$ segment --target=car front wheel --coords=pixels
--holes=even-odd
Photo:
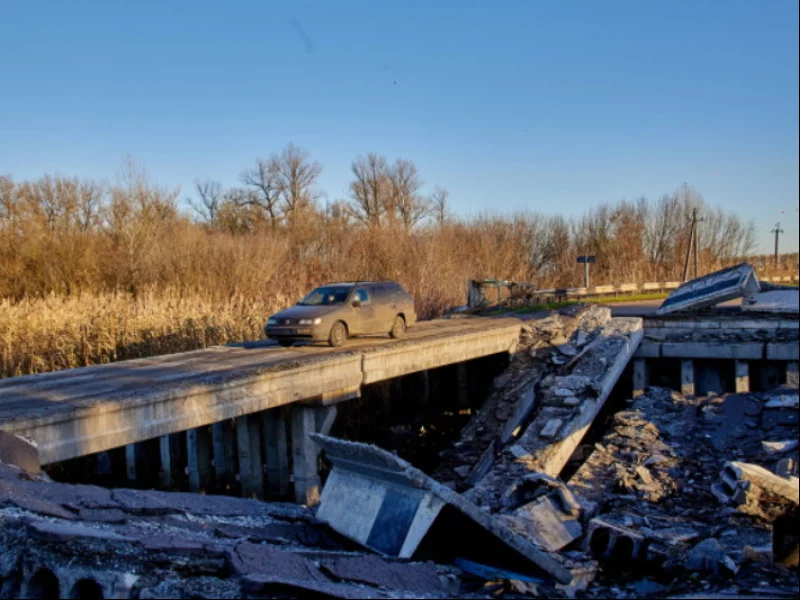
[[[347,331],[345,325],[341,322],[335,322],[331,328],[329,336],[329,343],[331,347],[338,347],[342,346],[345,342],[347,338]]]

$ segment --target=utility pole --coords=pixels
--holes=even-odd
[[[692,212],[690,236],[689,244],[687,251],[683,273],[683,283],[688,280],[689,265],[692,254],[694,254],[694,277],[699,278],[699,223],[706,220],[698,216],[698,209],[694,208]]]
[[[694,242],[695,226],[696,224],[694,220],[692,220],[689,243],[687,250],[683,272],[682,281],[685,282],[688,280],[689,264]]]
[[[775,241],[774,256],[776,270],[779,265],[779,235],[785,232],[781,228],[780,222],[778,222],[775,227],[771,232],[775,235]]]

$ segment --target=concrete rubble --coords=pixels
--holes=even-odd
[[[561,583],[570,583],[570,573],[552,558],[459,495],[392,454],[373,446],[313,434],[312,438],[319,444],[333,464],[333,469],[323,491],[317,516],[335,530],[358,543],[386,555],[407,558],[430,555],[439,557],[462,558],[475,562],[491,561],[495,567],[525,572],[531,570],[543,577],[553,578]]]
[[[0,598],[13,597],[325,597],[332,598],[481,597],[619,598],[660,597],[797,597],[799,413],[796,389],[693,397],[652,386],[633,399],[612,392],[644,336],[641,319],[613,318],[608,308],[579,305],[531,317],[523,324],[519,343],[507,369],[495,379],[490,395],[445,452],[431,476],[379,447],[311,434],[331,467],[317,509],[220,496],[114,489],[55,483],[39,471],[34,447],[17,438],[0,438],[0,458],[26,465],[27,470],[0,462]],[[753,286],[746,268],[728,272],[717,291],[724,295]]]
[[[111,490],[93,486],[53,483],[44,476],[33,476],[16,467],[0,463],[0,597],[80,597],[81,590],[98,592],[97,598],[177,598],[292,597],[307,596],[345,598],[440,597],[459,592],[455,568],[427,562],[400,561],[367,553],[330,529],[305,507],[220,496],[120,489]]]

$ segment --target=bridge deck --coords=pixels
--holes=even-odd
[[[375,337],[352,339],[344,348],[334,349],[321,345],[308,345],[284,349],[265,342],[222,347],[10,379],[0,381],[0,429],[29,437],[38,442],[42,463],[60,461],[290,403],[310,399],[352,395],[362,384],[510,350],[519,336],[519,319],[475,318],[427,321],[409,329],[404,340]]]

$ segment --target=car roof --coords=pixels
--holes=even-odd
[[[395,282],[391,281],[358,281],[354,282],[337,282],[326,284],[320,287],[335,286],[351,287],[359,285],[392,285],[399,286],[399,284]]]

